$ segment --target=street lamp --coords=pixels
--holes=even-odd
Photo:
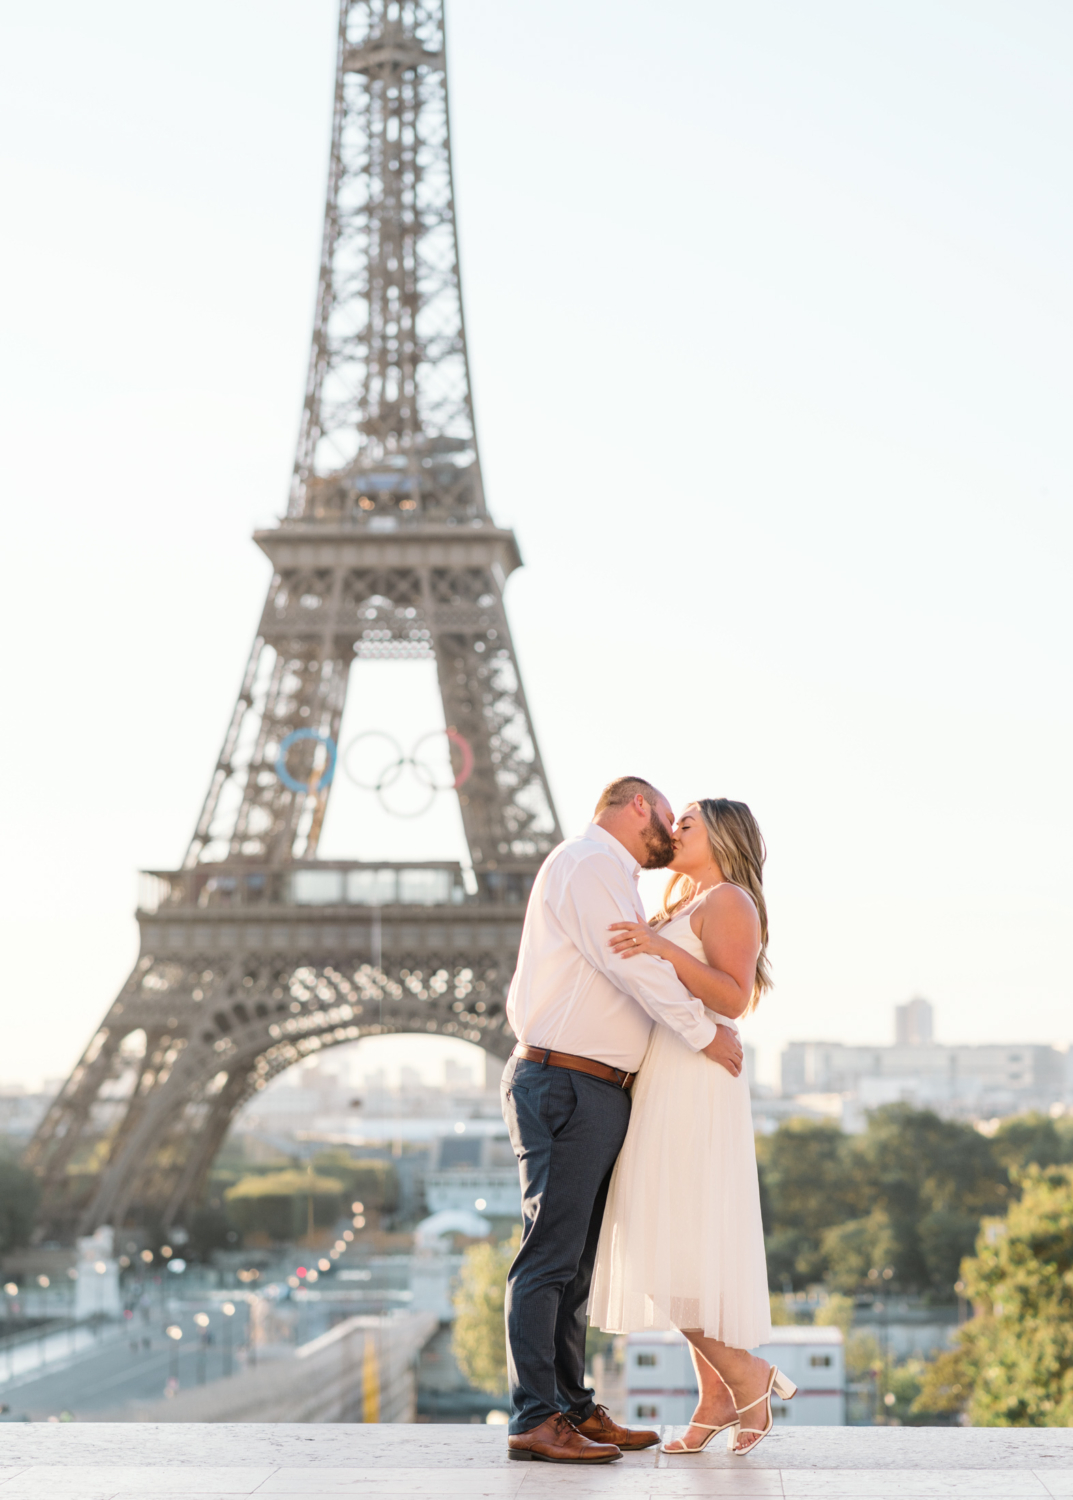
[[[231,1320],[235,1314],[236,1308],[234,1303],[229,1301],[222,1304],[221,1310],[225,1318],[224,1329],[224,1375],[229,1377],[232,1373],[232,1324]]]
[[[889,1354],[889,1311],[888,1300],[874,1301],[874,1309],[882,1314],[881,1325],[882,1338],[881,1340],[883,1381],[885,1385],[889,1384],[890,1359]],[[881,1272],[874,1269],[869,1271],[869,1276],[877,1284],[882,1281],[890,1282],[895,1274],[892,1266],[885,1266]],[[895,1405],[896,1398],[893,1392],[887,1390],[883,1397],[883,1405],[889,1409]],[[877,1417],[879,1413],[878,1399],[876,1406]],[[878,1382],[876,1395],[878,1397]]]
[[[966,1300],[965,1295],[967,1288],[963,1280],[960,1279],[954,1283],[954,1288],[957,1298],[957,1319],[959,1328],[966,1319]]]
[[[209,1315],[204,1312],[199,1312],[194,1315],[194,1321],[200,1331],[198,1351],[197,1373],[196,1378],[198,1384],[204,1384],[206,1377],[206,1357],[208,1333],[207,1332],[210,1321]]]
[[[174,1388],[178,1387],[179,1363],[179,1342],[183,1338],[182,1329],[177,1325],[169,1325],[165,1331],[167,1336],[171,1342],[169,1360],[169,1384],[174,1383]]]

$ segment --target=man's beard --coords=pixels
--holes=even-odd
[[[657,817],[654,811],[650,811],[650,821],[641,836],[647,851],[647,856],[641,863],[644,869],[662,869],[668,866],[674,855],[674,843],[672,837]]]

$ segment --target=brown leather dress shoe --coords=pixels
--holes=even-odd
[[[622,1455],[618,1447],[612,1444],[592,1441],[581,1433],[562,1414],[557,1414],[528,1432],[508,1436],[508,1458],[521,1461],[538,1460],[556,1463],[587,1464],[606,1463],[619,1459]]]
[[[613,1444],[623,1451],[633,1451],[647,1448],[660,1442],[659,1433],[653,1430],[632,1429],[619,1425],[613,1420],[605,1407],[597,1405],[591,1416],[580,1422],[571,1418],[572,1424],[579,1433],[593,1441],[602,1444]]]

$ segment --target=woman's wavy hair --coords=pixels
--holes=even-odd
[[[766,846],[755,818],[747,804],[724,798],[705,798],[690,804],[697,812],[706,829],[712,855],[727,881],[744,889],[755,903],[760,920],[761,944],[749,1010],[754,1009],[762,994],[773,986],[767,957],[768,921],[762,874],[767,855]],[[652,925],[661,925],[695,897],[696,887],[691,878],[683,874],[673,874],[665,890],[662,908],[651,919]]]

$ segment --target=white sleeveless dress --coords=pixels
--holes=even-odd
[[[632,1111],[627,1135],[612,1176],[587,1310],[591,1323],[613,1333],[647,1330],[696,1329],[737,1348],[753,1348],[771,1338],[769,1299],[749,1087],[744,1069],[738,1078],[687,1046],[670,1028],[655,1025],[632,1091]],[[661,934],[706,963],[703,946],[691,927],[689,908],[661,928]],[[738,1029],[735,1021],[709,1012],[719,1023]]]

